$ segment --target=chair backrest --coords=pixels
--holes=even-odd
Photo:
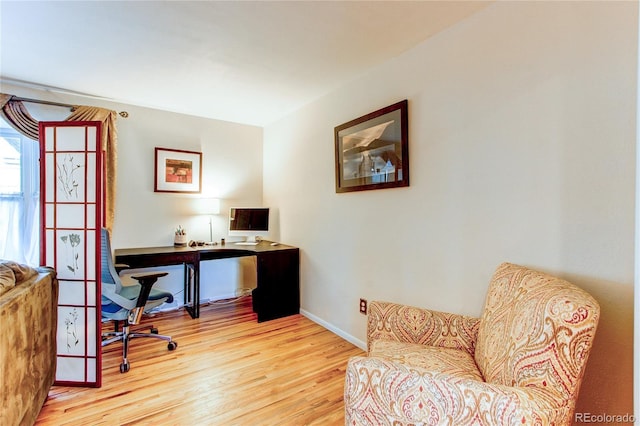
[[[509,386],[553,388],[570,404],[575,402],[595,333],[599,317],[599,306],[595,299],[583,290],[564,280],[517,265],[505,263],[498,267],[491,281],[480,323],[475,354],[477,364],[487,382]]]
[[[116,271],[110,243],[110,236],[108,230],[102,227],[101,232],[101,278],[103,287],[106,285],[110,285],[115,286],[115,293],[119,294],[121,292],[122,284],[118,274]]]

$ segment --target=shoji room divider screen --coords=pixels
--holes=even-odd
[[[41,264],[55,267],[59,282],[56,384],[100,387],[101,383],[100,232],[104,217],[103,188],[104,177],[100,122],[41,122],[39,126],[40,135],[41,201]]]

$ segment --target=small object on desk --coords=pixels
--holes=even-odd
[[[206,242],[205,245],[208,246],[213,246],[219,244],[216,242]]]
[[[191,247],[201,247],[207,245],[213,245],[217,244],[215,242],[211,243],[205,243],[204,241],[200,241],[190,240],[188,244],[190,248]]]
[[[223,237],[221,240],[221,245],[225,245],[225,240]]]
[[[176,229],[174,239],[174,246],[183,247],[187,246],[187,239],[186,230],[180,226]]]
[[[269,245],[273,246],[277,246],[280,244],[277,242],[273,242]]]

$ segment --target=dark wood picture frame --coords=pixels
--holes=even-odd
[[[202,185],[202,153],[189,151],[163,148],[155,147],[154,176],[154,192],[183,193],[200,193]]]
[[[335,155],[336,193],[409,186],[408,114],[408,101],[404,100],[397,103],[378,110],[335,127]]]

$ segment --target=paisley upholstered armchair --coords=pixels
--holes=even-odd
[[[347,368],[345,382],[345,423],[349,425],[565,425],[571,424],[577,396],[599,317],[599,305],[589,294],[566,281],[513,264],[505,263],[498,267],[491,281],[481,319],[382,302],[370,302],[367,332],[368,356],[350,358]]]

